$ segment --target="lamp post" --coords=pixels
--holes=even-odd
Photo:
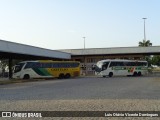
[[[87,37],[83,37],[84,41],[84,48],[83,52],[84,58],[84,73],[86,76],[86,70],[85,57],[85,38]]]
[[[84,41],[84,50],[85,48],[85,38],[87,37],[83,37]]]
[[[141,18],[144,19],[144,41],[146,41],[146,35],[145,24],[145,20],[148,18]]]

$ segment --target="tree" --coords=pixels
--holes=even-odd
[[[139,45],[139,47],[145,47],[152,46],[152,42],[151,44],[150,40],[146,40],[148,41],[144,40],[141,42],[140,40]],[[151,56],[145,56],[145,60],[148,61],[148,62],[149,67],[152,63]]]
[[[8,59],[1,59],[0,62],[0,67],[3,71],[4,70],[9,66],[9,62]],[[13,60],[12,62],[12,66],[13,66],[17,63],[21,62],[23,60]]]
[[[145,60],[148,62],[148,66],[151,66],[152,62],[151,56],[145,56]]]
[[[0,74],[0,76],[4,77],[5,75],[5,69],[7,68],[8,64],[8,60],[4,59],[2,60],[0,60],[0,69],[2,70]]]
[[[2,60],[0,60],[0,66],[3,70],[4,69],[8,66],[8,60],[4,59]]]
[[[152,42],[151,44],[150,40],[146,40],[148,41],[144,40],[141,42],[140,40],[139,45],[141,47],[145,47],[152,46]]]
[[[155,55],[157,56],[153,56],[152,60],[152,64],[155,65],[156,65],[160,66],[160,55]]]

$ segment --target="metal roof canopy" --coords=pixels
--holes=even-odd
[[[26,45],[18,43],[11,42],[3,40],[0,40],[0,57],[3,58],[21,59],[71,59],[71,54],[69,53],[67,53],[55,50],[51,50],[38,47],[30,46],[31,45]]]
[[[117,55],[160,55],[160,46],[151,46],[147,47],[121,47],[105,48],[95,48],[79,49],[73,49],[59,50],[61,51],[69,53],[71,53],[72,56],[89,56],[104,55],[110,55],[108,56]]]

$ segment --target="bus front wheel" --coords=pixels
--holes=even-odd
[[[24,79],[30,79],[30,76],[27,74],[25,74],[23,78]]]
[[[109,77],[112,77],[113,75],[113,73],[111,71],[109,74]]]

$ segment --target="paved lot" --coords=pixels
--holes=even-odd
[[[92,77],[72,79],[62,80],[51,80],[36,82],[21,83],[4,85],[0,85],[0,110],[25,110],[52,111],[58,110],[63,111],[70,110],[77,111],[75,110],[82,111],[88,110],[91,111],[138,111],[160,111],[160,77],[156,77],[152,76],[153,77],[122,77],[104,78],[100,78]],[[98,118],[93,118],[96,119]]]
[[[51,80],[38,82],[20,83],[0,86],[0,100],[64,100],[85,99],[160,99],[160,78],[156,77],[120,77],[106,78],[86,77],[88,78],[84,78],[57,80]]]

